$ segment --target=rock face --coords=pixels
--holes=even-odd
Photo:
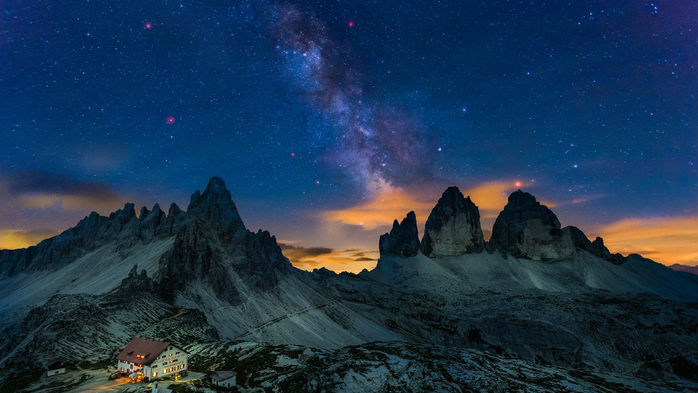
[[[403,257],[409,257],[416,256],[420,248],[420,244],[419,240],[415,213],[411,210],[399,225],[397,220],[394,221],[392,230],[380,237],[379,245],[380,253],[387,255],[395,255]]]
[[[480,253],[483,249],[484,243],[478,207],[467,197],[466,199],[457,187],[449,187],[442,195],[437,204],[433,209],[426,223],[424,236],[421,243],[421,252],[428,257],[444,257],[457,256],[469,253]]]
[[[248,285],[262,289],[269,289],[278,283],[279,276],[289,271],[292,265],[283,255],[274,237],[265,231],[251,232],[247,230],[239,215],[238,211],[222,179],[213,176],[202,194],[198,189],[191,197],[191,201],[186,214],[170,207],[170,216],[181,217],[181,223],[177,225],[176,235],[172,249],[165,253],[160,261],[160,270],[165,299],[171,302],[184,283],[200,280],[208,283],[218,297],[235,305],[243,299],[235,283],[237,278],[230,274],[231,269]]]
[[[597,237],[593,242],[589,241],[585,234],[579,229],[573,226],[568,226],[563,230],[569,230],[573,241],[576,247],[586,251],[598,257],[613,263],[619,265],[625,262],[627,258],[618,253],[614,254],[611,254],[607,247],[606,248],[601,237]]]
[[[142,207],[137,217],[134,204],[128,203],[123,208],[105,217],[93,212],[74,227],[54,237],[26,249],[0,251],[0,278],[42,270],[55,270],[106,244],[113,245],[115,250],[126,255],[139,243],[145,244],[155,240],[174,237],[172,248],[164,252],[159,263],[158,274],[151,278],[158,281],[158,288],[168,301],[172,301],[178,291],[182,291],[186,284],[195,280],[207,282],[218,296],[234,304],[241,300],[235,283],[241,276],[249,286],[267,289],[277,284],[280,275],[285,274],[291,267],[290,262],[284,257],[273,236],[266,232],[253,233],[247,230],[222,179],[213,176],[203,193],[197,191],[193,194],[187,212],[172,204],[167,215],[156,203],[152,210]]]
[[[133,230],[138,228],[138,219],[135,214],[134,205],[127,202],[123,208],[111,213],[109,217],[105,217],[93,212],[82,220],[75,226],[54,237],[44,240],[35,246],[16,250],[0,250],[0,277],[11,276],[24,272],[32,272],[45,269],[57,269],[69,263],[108,242],[116,242],[131,244],[139,239]]]
[[[494,225],[492,237],[490,241],[492,249],[498,248],[515,257],[537,260],[548,260],[563,259],[572,255],[576,249],[568,228],[562,229],[559,221],[553,212],[545,206],[540,204],[531,194],[518,190],[509,196],[507,205],[497,218]]]
[[[239,214],[236,206],[232,200],[230,192],[227,189],[223,180],[218,177],[212,177],[202,195],[198,190],[190,197],[190,203],[187,209],[187,215],[195,215],[204,220],[213,228],[223,242],[229,242],[240,231],[244,233],[245,227]]]

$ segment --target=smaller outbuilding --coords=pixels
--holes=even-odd
[[[211,383],[217,386],[228,388],[236,386],[236,373],[232,371],[211,371],[207,376]]]
[[[48,366],[48,370],[46,374],[48,378],[49,377],[61,374],[64,374],[66,371],[64,362],[63,362],[59,360],[53,360]]]

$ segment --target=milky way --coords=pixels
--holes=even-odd
[[[591,236],[602,235],[613,252],[640,251],[663,262],[697,263],[695,233],[670,230],[698,220],[698,6],[692,1],[550,1],[298,0],[122,1],[52,0],[37,2],[3,1],[0,34],[0,248],[27,245],[45,235],[61,233],[94,210],[106,215],[127,203],[187,206],[189,196],[212,176],[223,177],[249,229],[266,229],[291,246],[376,249],[378,237],[409,210],[416,210],[421,223],[443,190],[454,185],[471,194],[485,220],[493,220],[509,193],[519,187],[549,204],[564,225],[575,225]],[[669,244],[682,255],[651,253]],[[642,231],[629,233],[640,222]],[[682,244],[666,243],[667,236]]]
[[[417,120],[400,108],[369,101],[364,98],[360,65],[353,59],[351,48],[332,39],[324,22],[311,13],[302,13],[294,5],[284,4],[273,6],[273,34],[278,43],[276,48],[286,67],[287,74],[306,100],[324,115],[331,119],[335,126],[335,134],[325,134],[318,137],[336,141],[337,154],[331,156],[334,161],[362,181],[369,190],[375,190],[387,183],[403,185],[428,176],[429,170],[426,164],[426,145]]]

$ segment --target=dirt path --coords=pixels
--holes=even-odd
[[[234,338],[234,340],[238,340],[254,332],[293,316],[301,314],[317,309],[326,307],[338,302],[339,300],[335,299],[330,301],[316,306],[308,307],[304,309],[294,312],[285,314],[285,315],[272,319],[256,327],[251,329],[244,333]]]

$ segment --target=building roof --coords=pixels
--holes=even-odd
[[[210,375],[210,378],[215,381],[223,381],[233,377],[237,375],[235,372],[231,371],[212,371]]]
[[[59,360],[54,360],[46,367],[50,370],[53,370],[63,368],[65,368],[63,361]]]
[[[143,339],[137,337],[132,339],[130,343],[116,357],[117,360],[126,361],[143,365],[150,365],[171,343],[167,342]]]

